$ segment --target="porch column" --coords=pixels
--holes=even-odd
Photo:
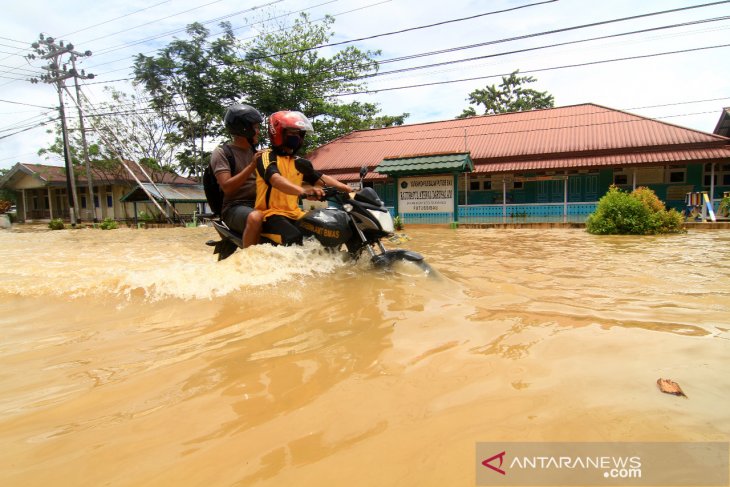
[[[714,212],[714,173],[715,163],[711,163],[711,171],[710,190],[709,199],[712,206]]]
[[[503,197],[502,209],[503,223],[507,222],[506,221],[506,178],[503,178],[503,185],[502,183],[503,189],[502,195]]]
[[[469,173],[465,171],[465,206],[469,205],[468,204],[468,200],[469,182]]]
[[[50,186],[47,189],[49,204],[49,211],[50,219],[53,220],[53,201],[52,194]]]
[[[24,189],[21,190],[22,195],[23,207],[23,218],[24,222],[27,222],[27,209],[26,190]]]
[[[453,208],[454,214],[453,221],[455,226],[458,226],[459,219],[459,215],[458,213],[459,209],[458,196],[458,173],[454,171],[453,176],[454,187],[453,202]]]
[[[567,224],[567,219],[568,197],[568,176],[565,176],[564,181],[564,199],[563,218],[563,222]]]
[[[632,190],[636,190],[637,178],[637,169],[636,166],[633,170],[633,177]]]

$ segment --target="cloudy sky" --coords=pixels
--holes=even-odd
[[[381,72],[438,64],[430,67],[378,76],[367,84],[374,93],[357,95],[357,99],[378,103],[385,114],[410,113],[408,124],[453,118],[469,105],[466,98],[472,90],[501,82],[501,77],[517,69],[538,79],[530,87],[553,94],[556,106],[594,103],[702,131],[713,132],[723,107],[730,106],[730,1],[672,0],[319,0],[120,0],[61,2],[13,2],[5,5],[0,27],[0,168],[11,168],[17,161],[61,165],[63,161],[39,157],[36,152],[53,140],[45,131],[53,125],[39,126],[57,113],[58,95],[50,85],[28,83],[28,78],[41,72],[42,61],[29,62],[23,57],[40,33],[73,43],[77,50],[94,52],[81,66],[97,76],[85,88],[95,104],[104,100],[102,86],[112,85],[130,92],[132,57],[140,52],[150,56],[177,36],[184,38],[183,28],[192,21],[204,22],[213,34],[221,31],[217,24],[222,19],[230,21],[240,39],[257,35],[262,17],[276,15],[283,21],[292,20],[298,11],[308,11],[314,20],[328,14],[335,17],[333,42],[357,40],[352,44],[362,49],[380,50]],[[390,61],[408,55],[410,60]],[[447,52],[414,57],[435,51]]]

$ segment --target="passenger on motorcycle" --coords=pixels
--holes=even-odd
[[[295,223],[304,215],[304,211],[300,208],[298,198],[303,197],[319,198],[323,196],[322,186],[332,186],[346,192],[351,191],[348,186],[334,178],[323,174],[313,168],[311,161],[295,156],[303,145],[307,133],[313,132],[312,124],[300,111],[279,111],[269,117],[268,129],[272,148],[256,156],[256,203],[255,208],[263,213],[264,221],[261,234],[264,238],[281,245],[302,244],[302,234]]]
[[[247,247],[258,243],[263,221],[263,213],[254,210],[256,195],[256,182],[254,152],[258,142],[259,132],[263,117],[255,108],[245,104],[236,103],[229,107],[224,118],[224,123],[233,140],[231,144],[225,144],[216,148],[211,157],[210,165],[220,188],[224,193],[221,217],[229,228],[242,234],[243,247]],[[230,161],[231,154],[234,161]]]

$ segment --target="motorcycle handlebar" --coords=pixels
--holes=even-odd
[[[324,196],[316,198],[316,200],[321,201],[328,200],[326,199],[332,198],[338,195],[346,196],[346,198],[349,198],[349,193],[342,191],[337,188],[329,186],[325,186],[321,188],[324,192]],[[309,199],[314,197],[316,195],[304,195],[301,197]]]

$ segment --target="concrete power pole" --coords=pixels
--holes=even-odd
[[[62,127],[62,134],[64,149],[64,157],[67,176],[67,190],[71,224],[75,227],[78,220],[79,205],[68,135],[64,106],[63,93],[65,86],[64,81],[70,78],[87,77],[76,72],[75,66],[69,71],[62,61],[62,56],[70,55],[73,63],[79,54],[73,50],[73,45],[69,43],[64,46],[64,42],[60,41],[58,45],[52,37],[45,37],[42,33],[38,41],[33,43],[32,46],[38,56],[31,54],[26,57],[32,59],[40,58],[49,61],[49,65],[42,67],[49,73],[40,77],[40,81],[50,84],[54,84],[57,90],[59,99],[59,111]],[[39,83],[38,78],[32,78],[30,83]],[[87,177],[90,175],[87,157]],[[92,193],[89,204],[94,205]],[[89,187],[93,184],[89,176]],[[87,51],[85,55],[90,55],[91,51]],[[90,74],[89,79],[94,77]],[[86,140],[84,135],[82,140]]]
[[[93,79],[93,74],[86,74],[83,69],[79,77],[76,67],[76,61],[79,56],[91,56],[91,50],[83,53],[72,52],[71,60],[72,64],[72,72],[77,74],[74,78],[76,93],[76,102],[78,110],[84,158],[88,187],[88,200],[87,207],[92,214],[92,218],[94,223],[98,221],[96,213],[96,209],[94,200],[93,183],[88,152],[88,147],[86,139],[86,132],[83,115],[82,105],[78,80],[80,76],[84,79]]]

